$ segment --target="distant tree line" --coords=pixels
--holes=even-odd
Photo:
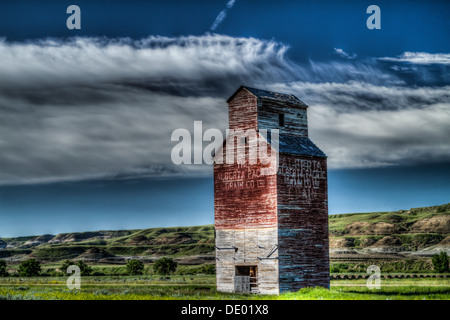
[[[42,273],[41,263],[35,259],[27,259],[29,260],[22,261],[18,267],[16,274],[22,277],[34,277],[42,275],[51,275],[60,276],[61,274],[65,275],[69,266],[74,265],[78,266],[82,276],[99,275],[93,272],[93,268],[81,260],[77,261],[67,260],[63,261],[59,267],[60,273],[53,269],[49,269]],[[162,276],[166,276],[175,273],[177,270],[178,264],[171,258],[164,257],[157,260],[153,265],[153,272]],[[446,252],[442,251],[432,257],[433,270],[438,273],[450,273],[449,257]],[[144,275],[145,266],[143,262],[135,259],[130,259],[126,265],[126,274],[131,275]],[[197,270],[198,273],[211,275],[215,273],[215,265],[211,264],[201,266]],[[5,260],[0,260],[0,277],[12,276],[8,272],[7,264]],[[185,274],[183,268],[180,274]]]
[[[61,274],[66,275],[67,269],[72,265],[77,265],[80,269],[81,276],[97,275],[93,272],[93,268],[81,260],[76,261],[70,260],[64,260],[59,267],[60,272],[59,273],[54,269],[45,270],[47,271],[42,273],[41,262],[35,259],[29,259],[21,262],[17,269],[17,275],[24,277],[34,277],[42,275],[51,275],[60,276]],[[164,276],[166,276],[177,271],[177,264],[173,259],[164,257],[156,261],[153,266],[153,271],[157,274]],[[145,266],[143,262],[139,260],[133,259],[128,261],[126,266],[127,274],[132,275],[142,275],[144,272]],[[5,260],[0,260],[0,277],[11,276],[8,272],[7,264]]]

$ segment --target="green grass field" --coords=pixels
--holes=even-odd
[[[392,279],[382,280],[381,289],[367,289],[365,280],[333,280],[329,290],[321,288],[306,288],[294,293],[285,293],[278,296],[272,295],[253,295],[221,293],[217,292],[215,286],[215,276],[172,276],[168,279],[162,279],[158,277],[148,277],[118,276],[116,277],[83,277],[81,289],[72,291],[66,287],[65,278],[59,277],[17,278],[0,278],[0,300],[33,300],[37,299],[50,300],[156,300],[160,299],[169,300],[204,300],[242,299],[249,300],[293,300],[309,300],[314,299],[337,300],[384,300],[388,299],[397,300],[450,300],[450,279]]]
[[[450,299],[450,277],[444,278],[412,278],[420,275],[432,276],[435,272],[430,255],[405,255],[403,251],[411,253],[426,248],[447,248],[450,240],[448,225],[450,214],[450,203],[445,205],[386,212],[329,215],[330,243],[334,249],[357,250],[356,254],[331,254],[331,273],[334,279],[336,275],[346,275],[347,280],[331,280],[331,290],[319,288],[307,288],[294,293],[285,293],[279,296],[230,294],[216,292],[215,275],[200,275],[207,272],[202,267],[214,262],[214,225],[130,230],[109,230],[9,238],[1,238],[8,247],[0,251],[0,258],[7,261],[7,271],[11,277],[0,277],[0,299],[124,299],[128,300],[141,299],[359,299]],[[66,286],[66,278],[60,268],[64,259],[87,261],[92,268],[92,276],[83,277],[81,290],[71,292]],[[357,275],[366,275],[367,266],[377,264],[389,278],[382,280],[381,290],[369,290],[362,279],[349,280]],[[157,257],[173,257],[179,264],[177,271],[168,279],[163,279],[154,273],[152,266]],[[41,278],[21,278],[17,271],[20,262],[31,258],[39,260],[42,264]],[[129,276],[125,263],[131,256],[146,263],[141,277]],[[410,276],[402,279],[390,278],[394,275]],[[394,254],[398,248],[403,254]]]

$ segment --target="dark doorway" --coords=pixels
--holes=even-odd
[[[248,293],[258,293],[258,285],[257,266],[235,266],[235,292]]]

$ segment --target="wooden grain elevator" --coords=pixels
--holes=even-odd
[[[250,147],[261,146],[264,142],[268,147],[271,155],[278,153],[278,161],[265,161],[259,158],[253,162],[247,157],[242,161],[214,163],[214,196],[215,216],[217,291],[232,292],[249,292],[265,294],[277,294],[288,291],[296,291],[301,288],[316,286],[329,287],[328,205],[327,200],[327,160],[325,154],[308,138],[307,105],[293,95],[278,93],[242,86],[227,100],[229,111],[229,129],[239,132],[239,136],[228,135],[220,152],[228,157],[227,148],[237,153],[242,150],[248,156]],[[271,141],[275,142],[274,129],[278,129],[278,141],[276,149]],[[248,132],[256,132],[255,139],[248,137]],[[265,129],[269,132],[264,136]]]

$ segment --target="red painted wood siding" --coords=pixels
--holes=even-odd
[[[245,130],[250,129],[257,129],[257,98],[246,90],[243,89],[235,96],[233,100],[228,103],[229,113],[229,129],[241,129]]]
[[[214,166],[214,194],[215,216],[215,225],[216,229],[231,229],[269,227],[277,227],[277,182],[276,175],[261,175],[261,168],[267,167],[261,164],[249,165],[240,165],[236,164],[232,165],[223,164]]]

